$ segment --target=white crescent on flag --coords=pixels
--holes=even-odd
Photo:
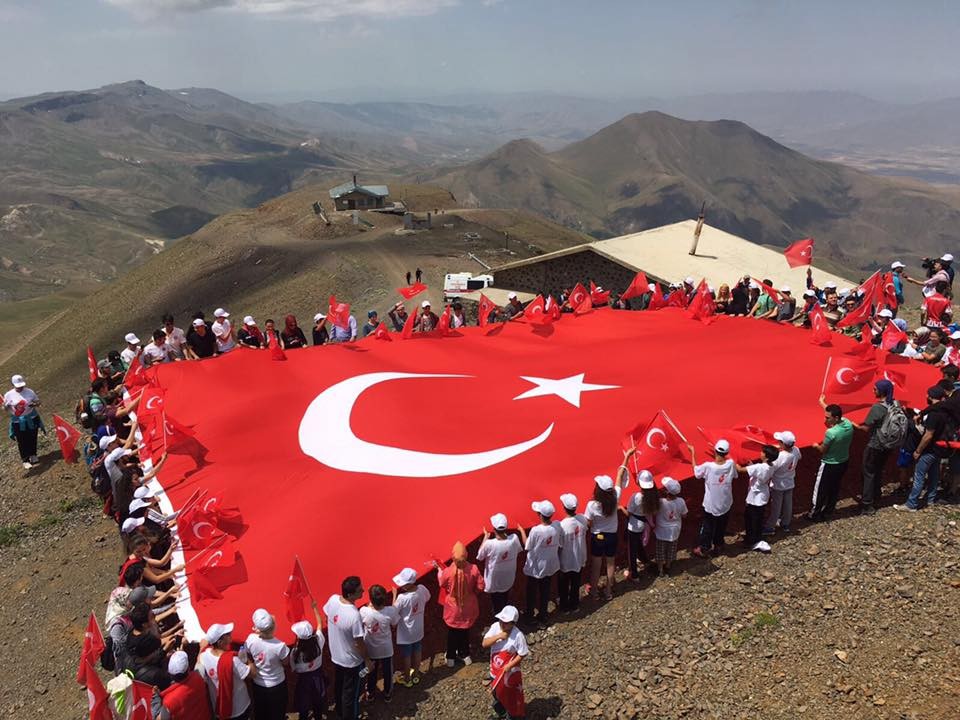
[[[838,383],[846,386],[854,383],[859,380],[859,375],[851,368],[845,367],[838,370],[835,376]],[[844,381],[844,373],[850,373],[853,377],[848,381]]]
[[[666,434],[662,429],[654,427],[648,432],[646,438],[646,442],[649,448],[656,450],[658,449],[662,450],[668,446],[666,442]],[[663,439],[657,446],[653,445],[652,438],[659,434]]]

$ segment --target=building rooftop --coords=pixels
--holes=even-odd
[[[387,185],[359,185],[354,182],[346,182],[329,190],[329,194],[332,199],[336,199],[348,193],[356,191],[375,197],[385,197],[389,196],[389,190]]]
[[[689,254],[696,225],[696,220],[688,220],[640,232],[583,244],[498,267],[493,272],[526,266],[585,251],[591,251],[635,271],[642,270],[653,279],[669,283],[679,282],[690,275],[698,282],[703,277],[713,288],[725,283],[731,285],[747,273],[758,279],[771,279],[775,287],[790,285],[798,296],[805,286],[806,267],[790,268],[781,252],[754,243],[706,224],[702,230],[696,256]],[[855,281],[814,268],[814,280],[820,288],[830,279],[841,288],[856,286]]]

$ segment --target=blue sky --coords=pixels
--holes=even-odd
[[[704,93],[765,90],[846,89],[888,99],[916,99],[960,95],[960,70],[953,35],[960,24],[960,3],[923,1],[903,2],[716,0],[712,1],[573,0],[0,0],[0,96],[92,87],[135,78],[165,88],[207,85],[253,99],[362,99],[442,96],[446,94],[537,91],[608,97],[673,96]]]

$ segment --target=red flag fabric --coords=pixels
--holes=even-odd
[[[781,296],[778,290],[777,290],[770,285],[754,278],[752,278],[757,284],[761,290],[763,292],[772,298],[775,302],[780,303],[781,301]]]
[[[378,340],[393,341],[385,322],[381,321],[378,325],[374,333],[374,338]]]
[[[481,293],[478,305],[478,323],[480,327],[485,327],[490,321],[490,315],[496,311],[498,306],[483,294]]]
[[[871,304],[869,295],[866,295],[860,304],[847,313],[836,323],[836,327],[843,328],[865,323],[873,316],[873,309]]]
[[[542,325],[551,321],[551,316],[546,313],[546,303],[542,295],[539,295],[524,308],[523,315],[527,322],[538,325]]]
[[[606,305],[609,301],[610,295],[610,291],[603,290],[601,287],[596,286],[592,280],[590,282],[590,296],[594,305],[599,306]]]
[[[217,519],[215,515],[204,508],[203,504],[198,503],[188,509],[179,516],[177,524],[178,528],[178,535],[182,545],[185,549],[200,550],[208,547],[213,543],[223,537],[225,533],[217,527]]]
[[[590,295],[582,283],[578,283],[571,292],[567,300],[569,306],[574,309],[583,304],[586,299],[589,299]]]
[[[863,303],[867,305],[879,305],[884,303],[886,295],[884,284],[884,276],[880,271],[876,271],[859,287],[860,293],[863,299]]]
[[[682,287],[677,289],[671,290],[665,302],[665,307],[669,307],[686,308],[688,303],[686,295]]]
[[[814,238],[804,238],[793,243],[785,249],[784,254],[788,264],[792,268],[808,265],[812,263],[814,244]]]
[[[399,288],[398,292],[405,300],[409,300],[428,289],[428,286],[420,282],[415,282],[415,283],[406,287]]]
[[[109,705],[109,697],[98,674],[90,661],[86,660],[82,663],[83,675],[82,683],[86,688],[88,700],[88,714],[89,720],[113,720],[113,715]]]
[[[409,339],[413,337],[414,333],[414,328],[417,320],[418,312],[415,307],[412,312],[408,313],[408,315],[401,332],[401,339]]]
[[[810,342],[819,345],[830,345],[833,335],[828,322],[819,304],[814,304],[809,316],[811,325]]]
[[[712,459],[714,455],[714,446],[719,439],[726,439],[730,445],[730,455],[738,464],[745,465],[756,460],[760,456],[763,445],[777,443],[770,433],[757,429],[757,433],[751,431],[752,426],[742,426],[734,428],[706,428],[698,427],[699,431],[708,442],[708,447],[703,450],[704,459]]]
[[[710,292],[705,280],[702,279],[695,292],[693,297],[687,307],[687,313],[692,319],[696,319],[708,324],[715,318],[716,312],[716,307],[714,299]]]
[[[286,588],[283,593],[286,605],[286,617],[291,624],[307,619],[305,601],[309,595],[308,587],[301,563],[296,557]]]
[[[907,376],[905,372],[892,368],[887,362],[878,368],[877,375],[879,379],[881,377],[890,381],[900,390],[906,389],[907,383]]]
[[[951,301],[944,296],[938,293],[934,293],[924,299],[924,303],[925,321],[928,326],[942,326],[942,320],[944,312],[951,307]]]
[[[889,351],[896,347],[900,344],[908,341],[908,337],[907,333],[903,331],[894,323],[890,320],[887,324],[882,333],[880,346],[882,350]]]
[[[195,587],[203,599],[221,600],[224,592],[233,587],[247,583],[249,578],[245,561],[240,552],[236,550],[229,543],[225,545],[205,555],[199,565],[194,567],[187,566],[187,574],[189,579],[195,581],[191,587]]]
[[[574,314],[578,316],[584,315],[593,311],[594,307],[593,300],[590,295],[585,295],[581,300],[574,308]]]
[[[98,661],[105,648],[105,642],[94,613],[91,612],[84,635],[79,664],[76,679],[78,684],[84,685],[86,678],[86,664],[95,665]]]
[[[154,687],[146,683],[134,680],[129,690],[130,694],[127,707],[129,708],[124,720],[153,720],[152,703],[154,692]]]
[[[450,326],[452,310],[450,305],[446,305],[444,310],[438,318],[437,326],[434,330],[433,334],[439,337],[445,337],[450,334]]]
[[[506,651],[502,651],[491,656],[490,664],[491,686],[491,691],[494,697],[510,718],[520,718],[526,715],[525,699],[522,681],[522,676],[519,665],[515,666],[510,671],[505,671],[505,667],[514,657],[513,653]]]
[[[851,355],[856,355],[865,358],[876,359],[877,350],[872,341],[872,331],[868,328],[864,328],[861,340],[852,348],[847,353]]]
[[[623,443],[623,449],[637,448],[632,460],[636,471],[646,469],[652,472],[658,472],[671,463],[685,460],[687,455],[686,444],[661,409],[650,422],[637,426],[626,434]]]
[[[58,415],[54,414],[53,419],[57,437],[64,460],[69,464],[76,463],[78,458],[77,445],[83,435],[72,424],[66,421]]]
[[[87,355],[89,378],[91,383],[97,379],[99,375],[97,361],[93,350],[91,346],[87,346]]]
[[[159,387],[147,387],[142,393],[139,405],[137,407],[137,418],[141,423],[147,420],[152,421],[154,417],[159,417],[163,415],[165,404],[165,391]]]
[[[349,328],[350,304],[346,303],[338,302],[334,294],[329,297],[329,303],[327,319],[332,324],[342,328]]]
[[[532,498],[556,498],[563,492],[590,495],[594,476],[620,463],[623,433],[643,418],[637,439],[661,407],[685,434],[748,420],[761,428],[793,430],[802,448],[823,437],[823,414],[817,402],[828,356],[845,352],[854,341],[836,334],[833,349],[811,345],[804,330],[721,315],[710,325],[692,323],[682,312],[621,312],[602,307],[584,317],[554,324],[549,338],[520,323],[501,324],[496,335],[476,327],[459,328],[458,336],[440,339],[425,335],[408,342],[369,342],[355,350],[338,344],[290,353],[286,363],[274,363],[265,352],[231,352],[207,361],[159,364],[157,381],[165,390],[166,419],[173,417],[196,434],[193,440],[208,448],[207,463],[198,468],[184,454],[171,454],[155,479],[164,513],[178,511],[198,489],[207,491],[200,508],[216,514],[214,528],[194,528],[204,537],[225,526],[227,505],[235,507],[245,529],[227,540],[226,567],[239,551],[248,580],[214,590],[223,597],[197,602],[198,584],[208,578],[192,569],[214,550],[184,548],[188,598],[179,603],[188,636],[198,637],[213,622],[244,618],[285,587],[296,554],[312,587],[334,588],[349,574],[387,586],[398,568],[445,556],[457,538],[470,542],[494,512],[525,518]],[[923,407],[923,391],[941,377],[937,368],[911,361],[903,366],[909,388],[897,398]],[[354,532],[359,514],[389,542],[353,544],[348,552],[330,551]],[[745,347],[761,348],[777,362],[759,362],[742,371]],[[664,460],[662,472],[684,480],[691,472],[686,461]],[[469,411],[469,432],[450,432],[450,416]],[[280,622],[277,635],[286,643],[293,640],[288,623]],[[376,502],[358,503],[362,490],[375,488]],[[853,421],[862,422],[866,407],[846,412]],[[692,502],[688,527],[695,528],[699,508]],[[657,448],[664,439],[654,432],[650,442]],[[669,359],[659,351],[669,337]],[[811,480],[798,474],[798,488]]]
[[[277,333],[269,333],[268,348],[270,352],[271,359],[275,361],[285,361],[287,357],[284,350],[281,345]]]
[[[650,310],[659,310],[666,306],[666,301],[663,296],[659,283],[653,283],[654,287],[652,291],[652,296],[648,308]]]
[[[547,314],[552,321],[556,321],[562,318],[561,308],[555,299],[552,295],[548,297],[545,307]]]
[[[898,307],[898,303],[892,271],[883,274],[883,300],[881,304],[892,310],[896,310]]]
[[[648,279],[643,271],[638,271],[629,285],[619,298],[622,300],[626,300],[642,296],[650,292]]]
[[[826,380],[823,391],[827,395],[837,395],[852,394],[865,387],[874,380],[877,370],[877,362],[860,359],[852,356],[834,356],[829,365]]]
[[[139,387],[148,383],[148,378],[146,370],[142,364],[138,354],[131,362],[124,376],[123,385],[129,392]]]

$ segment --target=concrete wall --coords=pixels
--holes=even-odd
[[[580,252],[511,269],[494,271],[494,287],[537,293],[544,292],[555,293],[564,288],[571,288],[581,281],[588,288],[590,279],[607,290],[619,293],[628,287],[634,276],[635,272],[592,251],[586,249]]]

